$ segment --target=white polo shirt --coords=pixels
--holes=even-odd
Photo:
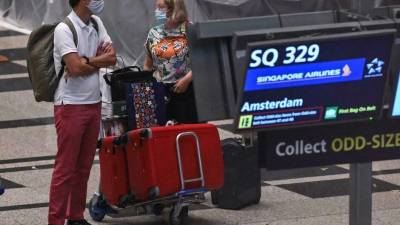
[[[54,35],[54,58],[55,68],[57,73],[60,71],[62,58],[65,55],[71,53],[78,53],[79,56],[94,57],[96,54],[98,46],[103,42],[112,42],[100,18],[95,16],[92,17],[97,21],[99,32],[96,31],[92,23],[88,25],[81,20],[73,10],[68,16],[72,22],[76,30],[78,39],[78,46],[75,45],[72,32],[65,23],[61,23],[56,27]],[[101,101],[99,78],[99,73],[97,72],[93,74],[85,76],[62,78],[56,91],[54,98],[54,105],[69,104],[75,104],[79,105],[84,104],[94,104]]]

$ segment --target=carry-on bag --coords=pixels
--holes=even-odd
[[[126,87],[127,94],[126,95],[127,110],[128,116],[128,126],[130,130],[142,128],[147,128],[157,126],[161,126],[165,125],[166,121],[166,96],[163,84],[158,82],[152,77],[142,77],[142,79],[135,82],[129,83]]]
[[[115,114],[128,114],[128,126],[129,130],[144,128],[162,125],[166,124],[166,97],[163,84],[156,81],[151,71],[142,71],[137,65],[132,67],[127,67],[104,75],[105,82],[110,86],[111,92],[111,102],[107,103],[103,103],[103,111],[112,112]]]
[[[106,83],[102,87],[102,116],[126,116],[127,112],[126,97],[127,93],[126,89],[128,84],[135,83],[139,83],[152,78],[152,71],[143,71],[137,66],[131,66],[129,67],[125,67],[103,75],[103,80],[102,78],[101,83]]]
[[[204,188],[210,190],[215,190],[222,187],[224,171],[221,146],[218,132],[216,126],[209,124],[197,124],[193,125],[181,125],[140,129],[128,132],[128,143],[126,147],[128,166],[129,180],[131,191],[137,200],[147,200],[170,195],[184,190]]]
[[[261,183],[260,170],[258,166],[258,158],[257,156],[258,152],[254,149],[248,148],[244,146],[237,140],[232,138],[229,138],[221,141],[223,152],[223,157],[225,165],[224,168],[224,177],[225,183],[221,189],[212,192],[212,202],[220,208],[227,209],[239,209],[254,204],[258,204],[261,196]]]
[[[64,74],[65,68],[65,62],[61,61],[61,67],[57,72],[54,63],[54,33],[58,24],[45,24],[31,32],[27,45],[27,53],[26,57],[27,61],[27,70],[34,94],[35,100],[38,102],[44,101],[49,102],[54,102],[54,95],[58,87],[60,80]],[[74,46],[78,46],[78,34],[71,20],[67,16],[63,22],[69,29],[72,34],[72,37],[74,42]],[[99,27],[97,21],[94,17],[89,17],[97,33],[99,33]]]
[[[128,171],[126,159],[125,146],[123,145],[119,145],[117,137],[112,136],[101,139],[101,147],[99,152],[100,166],[100,191],[103,197],[106,201],[109,204],[121,207],[124,207],[132,201],[133,197],[130,193],[128,178]]]
[[[102,98],[102,108],[101,113],[103,118],[120,117],[127,116],[125,94],[125,90],[115,90],[116,86],[118,85],[118,81],[111,77],[115,75],[114,73],[120,71],[118,70],[107,74],[108,69],[100,69],[101,78],[99,79]],[[114,95],[114,101],[112,100]]]

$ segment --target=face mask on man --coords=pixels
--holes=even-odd
[[[101,14],[104,9],[104,0],[93,0],[89,3],[88,8],[88,9],[95,15]]]
[[[167,14],[165,10],[160,9],[156,9],[155,12],[155,25],[158,25],[165,24],[167,20]]]

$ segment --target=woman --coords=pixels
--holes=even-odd
[[[154,77],[165,85],[169,100],[167,104],[167,120],[175,120],[179,123],[197,123],[197,118],[192,81],[192,72],[190,68],[189,49],[187,36],[188,18],[187,11],[183,0],[157,0],[155,13],[156,19],[156,25],[150,29],[145,46],[146,56],[144,66],[144,70],[154,70]]]

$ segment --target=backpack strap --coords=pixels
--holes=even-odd
[[[95,18],[92,16],[90,19],[90,20],[92,23],[94,28],[99,35],[99,27],[97,22]]]
[[[71,31],[73,35],[73,39],[76,46],[78,46],[78,39],[76,30],[71,20],[70,20],[67,16],[63,22],[64,23],[68,26]]]
[[[76,46],[78,45],[78,39],[76,30],[71,20],[70,20],[67,16],[63,22],[64,23],[68,26],[71,31],[73,35],[73,39]],[[91,16],[90,20],[93,25],[93,26],[97,33],[99,33],[99,27],[97,21],[92,17]]]
[[[67,17],[66,17],[63,22],[63,23],[67,25],[71,31],[73,35],[73,40],[75,44],[76,48],[78,45],[78,38],[76,30],[71,20]],[[57,76],[59,80],[61,79],[64,73],[65,69],[65,65],[66,65],[63,59],[61,59],[61,66],[60,71],[59,71]]]

